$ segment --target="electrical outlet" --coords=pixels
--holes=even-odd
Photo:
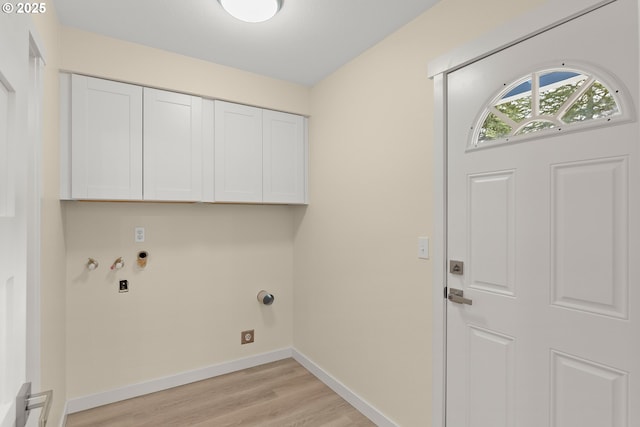
[[[119,292],[122,293],[128,292],[128,280],[120,280],[119,283]]]
[[[145,228],[143,227],[135,227],[135,242],[138,243],[143,243],[145,240]]]
[[[241,343],[242,345],[252,343],[254,342],[255,335],[254,330],[247,330],[241,332]]]

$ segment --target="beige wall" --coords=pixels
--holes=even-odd
[[[67,358],[68,398],[80,397],[211,365],[292,346],[293,244],[293,208],[280,206],[177,204],[94,203],[66,202],[67,280]],[[69,28],[61,28],[61,69],[69,71],[304,114],[308,113],[309,88]],[[276,303],[271,307],[259,306],[255,295],[263,288],[276,294]],[[148,267],[143,271],[137,270],[134,262],[138,250],[147,250],[150,254]],[[256,343],[240,346],[240,332],[246,329],[256,329]],[[146,243],[134,244],[134,229],[143,225],[148,233]],[[115,273],[108,268],[119,255],[125,258],[125,268]],[[89,273],[84,267],[89,256],[100,261],[99,270]],[[130,280],[130,293],[120,295],[117,286],[120,279]]]
[[[416,258],[417,236],[432,236],[432,84],[426,77],[427,61],[503,22],[543,0],[491,0],[480,2],[445,0],[314,87],[308,88],[56,25],[54,12],[36,22],[46,44],[48,59],[45,78],[42,320],[43,386],[55,388],[57,395],[72,398],[292,345],[402,426],[429,425],[431,377],[431,263]],[[310,114],[311,165],[310,169],[311,205],[307,207],[110,203],[58,203],[58,69],[224,99],[301,114]],[[255,303],[255,292],[264,287],[276,292],[277,303],[266,309]],[[238,345],[240,329],[256,328],[256,343],[250,346]],[[134,267],[134,255],[141,249],[150,251],[148,268],[141,272]],[[133,226],[146,226],[148,240],[140,245],[133,242]],[[125,269],[112,273],[108,267],[117,256],[125,256]],[[90,273],[82,268],[88,257],[99,259],[100,269]],[[130,280],[130,293],[118,294],[117,279]],[[60,417],[63,402],[57,397],[52,421]]]
[[[60,56],[59,43],[59,28],[55,8],[51,1],[47,1],[47,13],[33,16],[33,22],[44,52],[46,63],[43,76],[43,120],[42,163],[41,246],[41,381],[43,390],[54,389],[54,397],[49,420],[51,425],[57,426],[62,416],[66,398],[66,254],[63,230],[63,213],[59,197],[59,153],[58,130],[59,116],[58,91],[58,69]]]
[[[68,345],[67,353],[68,395],[72,398],[105,391],[274,350],[292,347],[292,213],[289,207],[187,204],[84,203],[69,202],[66,207],[67,264],[68,274],[67,322]],[[263,287],[276,294],[276,303],[267,307],[257,303],[256,296]],[[257,338],[254,344],[240,346],[240,331],[255,328]],[[135,264],[137,253],[142,250],[149,252],[147,267],[143,271]],[[145,226],[146,238],[144,243],[134,243],[135,226]],[[121,255],[125,261],[124,269],[111,271],[109,266]],[[89,256],[99,261],[99,268],[91,272],[84,267]],[[118,293],[118,281],[128,279],[129,293]]]
[[[528,0],[494,0],[479,2],[464,0],[443,0],[439,4],[314,87],[311,94],[310,151],[310,206],[297,214],[294,254],[294,344],[296,348],[401,426],[428,426],[431,421],[431,306],[433,297],[441,298],[439,290],[432,294],[432,262],[417,259],[417,236],[432,236],[432,202],[433,180],[432,172],[433,98],[432,82],[427,79],[426,68],[430,60],[473,38],[542,1]]]
[[[67,27],[62,27],[61,37],[62,53],[61,69],[79,73],[192,94],[294,113],[308,115],[309,90],[307,87],[176,54]]]

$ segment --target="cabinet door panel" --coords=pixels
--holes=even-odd
[[[262,202],[262,109],[219,101],[215,101],[215,200],[220,202]]]
[[[305,203],[306,186],[305,181],[305,165],[306,151],[304,121],[303,117],[296,115],[268,110],[263,110],[263,202],[268,203],[295,203],[300,204]]]
[[[72,160],[71,195],[74,199],[130,200],[141,200],[142,196],[142,88],[137,86],[76,75],[72,75],[72,97],[71,156]]]
[[[202,119],[201,115],[202,99],[198,97],[154,89],[144,88],[144,131],[144,200],[185,201],[200,201],[202,196]]]

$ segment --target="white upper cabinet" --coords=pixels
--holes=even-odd
[[[61,130],[61,199],[83,200],[168,201],[201,202],[307,204],[307,121],[301,116],[184,94],[73,74],[60,73],[61,104],[60,108]]]
[[[306,122],[304,117],[291,114],[220,101],[215,101],[215,201],[220,202],[273,203],[302,204],[306,203],[306,146]]]
[[[202,98],[194,96],[144,87],[144,184],[143,199],[151,201],[202,201]]]
[[[214,152],[215,162],[214,170],[215,190],[215,202],[233,202],[262,203],[262,109],[220,101],[215,101],[215,148]]]
[[[304,117],[291,114],[268,110],[263,110],[263,203],[305,203],[306,191],[306,133]]]
[[[140,200],[142,196],[142,156],[143,142],[142,103],[142,88],[133,85],[76,75],[71,75],[71,146],[70,151],[71,173],[71,198],[78,199],[119,200]]]

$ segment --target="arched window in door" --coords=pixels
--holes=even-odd
[[[609,122],[614,118],[622,116],[622,111],[619,90],[604,83],[602,79],[591,73],[575,69],[562,68],[537,71],[508,84],[489,102],[473,129],[470,148],[479,148],[490,144],[517,140],[528,137],[538,136],[539,132],[571,130],[583,124],[596,125]]]

